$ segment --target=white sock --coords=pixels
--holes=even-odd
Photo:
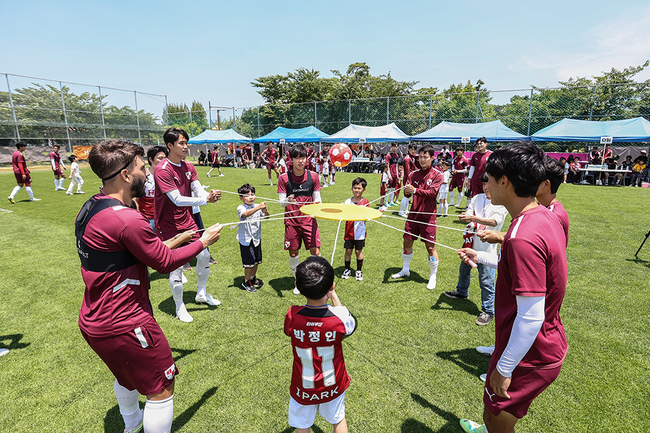
[[[273,186],[272,179],[273,178],[269,178],[270,185]]]
[[[145,433],[169,433],[171,430],[173,418],[173,394],[172,397],[164,400],[156,401],[146,400],[143,420],[144,428]]]
[[[131,391],[120,385],[116,378],[114,385],[114,392],[118,403],[119,409],[125,423],[125,428],[134,428],[140,425],[143,417],[142,412],[139,407],[139,394],[136,389]]]
[[[443,206],[443,204],[441,203],[438,204],[437,212],[438,214],[442,214]]]
[[[173,271],[169,274],[169,281],[172,293],[173,298],[176,306],[177,311],[183,304],[183,294],[182,271],[182,266],[177,269]]]
[[[26,186],[25,188],[28,195],[30,199],[33,199],[34,197],[33,191],[31,187],[30,186]]]
[[[460,192],[459,193],[458,201],[456,206],[460,206],[460,204],[464,195],[462,191]]]
[[[402,271],[406,272],[410,272],[410,263],[413,256],[413,253],[409,254],[407,254],[403,252],[403,266]]]
[[[291,257],[289,258],[290,266],[292,273],[295,279],[296,272],[296,269],[300,262],[299,256],[295,256],[297,257]]]
[[[388,201],[389,203],[393,203],[394,201],[394,194],[395,188],[389,188],[388,191],[389,192],[388,197]]]
[[[13,199],[17,193],[18,193],[21,188],[21,187],[17,185],[17,186],[14,187],[9,197]],[[25,187],[28,188],[30,187]]]
[[[64,179],[62,178],[60,178],[59,181],[59,187],[62,188],[63,188],[64,183]]]
[[[444,215],[447,215],[448,213],[449,204],[450,203],[446,202],[444,204]]]
[[[207,249],[205,249],[197,255],[196,269],[197,281],[197,296],[205,296],[207,283],[210,271],[209,259],[210,255]]]
[[[409,198],[405,197],[403,197],[400,203],[400,212],[408,212],[409,200]]]
[[[58,179],[54,179],[55,190],[58,189],[59,186]]]
[[[454,203],[454,190],[452,190],[449,194],[449,201],[450,203]]]
[[[440,261],[433,256],[430,256],[429,258],[430,272],[431,272],[430,277],[436,275],[437,273],[439,262]]]

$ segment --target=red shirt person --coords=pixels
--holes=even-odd
[[[8,197],[10,203],[15,204],[15,196],[24,185],[25,189],[31,201],[40,201],[40,199],[34,198],[33,192],[31,188],[31,181],[30,172],[26,165],[26,161],[24,156],[24,152],[26,148],[26,144],[23,142],[16,143],[17,150],[12,155],[12,166],[17,184],[13,189],[11,193]]]
[[[389,174],[388,191],[388,206],[396,206],[396,203],[394,203],[394,199],[395,191],[398,187],[399,182],[398,165],[400,157],[398,153],[398,145],[395,141],[391,145],[391,152],[386,155],[385,161],[388,165],[389,169],[388,174]]]
[[[459,208],[463,195],[463,190],[466,174],[468,172],[469,162],[464,155],[464,148],[460,146],[455,149],[455,155],[452,164],[452,178],[449,186],[450,196],[450,203],[454,204],[454,189],[458,189],[458,200],[455,206]]]
[[[53,150],[49,155],[52,170],[55,178],[54,182],[55,186],[55,190],[66,190],[63,186],[64,181],[65,177],[61,168],[67,170],[64,163],[63,163],[59,154],[60,146],[58,145],[54,145]]]
[[[266,148],[260,155],[262,159],[266,165],[268,176],[269,181],[271,186],[273,185],[271,171],[273,171],[276,173],[276,177],[279,178],[280,174],[276,162],[278,158],[278,152],[273,146],[273,142],[268,142]]]
[[[142,148],[136,144],[115,140],[94,145],[89,155],[89,162],[96,175],[102,179],[103,191],[86,202],[77,216],[75,227],[82,277],[86,286],[79,317],[79,325],[82,335],[115,377],[114,390],[118,405],[127,429],[149,431],[153,425],[169,432],[173,418],[173,397],[175,377],[178,372],[168,341],[153,316],[149,296],[150,286],[147,265],[162,273],[169,272],[217,240],[221,227],[216,225],[206,230],[200,238],[181,248],[170,250],[174,246],[190,240],[193,234],[189,233],[164,243],[153,234],[146,219],[136,210],[130,207],[133,198],[143,196],[146,176]],[[140,410],[138,399],[140,393],[147,397],[144,412]]]
[[[487,150],[487,140],[484,136],[476,140],[475,152],[470,159],[470,169],[468,177],[470,178],[470,182],[471,198],[482,192],[482,186],[481,177],[486,171],[486,167],[487,161],[492,152]]]

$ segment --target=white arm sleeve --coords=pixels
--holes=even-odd
[[[320,191],[314,191],[313,194],[313,199],[314,203],[320,203],[322,202],[321,197]]]
[[[514,322],[508,343],[502,355],[497,364],[496,368],[501,375],[505,377],[510,377],[514,369],[521,361],[533,344],[541,328],[545,318],[545,296],[535,297],[517,296],[517,315]]]
[[[466,173],[467,173],[467,168],[464,169],[460,170],[457,170],[456,172],[457,174]]]
[[[51,161],[51,165],[53,170],[56,170],[56,167],[55,160],[51,158],[50,161]]]
[[[279,197],[279,204],[284,207],[285,207],[290,204],[288,200],[287,199],[287,194],[285,193],[278,193]]]
[[[477,262],[495,269],[498,269],[498,256],[494,254],[489,254],[488,252],[482,251],[478,251],[477,254]]]
[[[472,165],[469,169],[468,177],[471,179],[472,178],[475,171],[475,167],[473,166]]]
[[[207,204],[205,198],[201,197],[186,197],[181,195],[178,189],[176,189],[165,193],[168,197],[175,205],[180,207],[187,206],[201,206]]]
[[[194,196],[205,199],[207,204],[207,198],[209,194],[207,192],[203,187],[200,181],[196,180],[191,183],[191,188],[194,193]]]
[[[63,160],[61,160],[60,163],[60,165],[64,170],[67,169],[65,165]]]

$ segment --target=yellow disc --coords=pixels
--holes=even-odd
[[[375,209],[364,206],[349,204],[318,203],[303,206],[299,209],[304,214],[313,216],[319,218],[340,221],[338,220],[349,221],[363,221],[381,218],[382,213]]]

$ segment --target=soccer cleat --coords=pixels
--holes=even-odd
[[[356,281],[363,281],[363,274],[362,270],[357,270],[355,274],[355,277]]]
[[[263,286],[264,284],[264,282],[256,277],[253,277],[252,279],[252,283],[254,287],[259,288]]]
[[[211,256],[210,255],[209,264],[210,265],[216,265],[217,263],[217,261]]]
[[[426,288],[429,290],[433,290],[436,288],[437,280],[437,272],[432,274],[431,274],[428,282]]]
[[[63,191],[66,191],[66,189],[62,187],[60,187],[55,190]]]
[[[484,355],[491,356],[495,349],[495,346],[493,345],[489,346],[480,346],[476,347],[477,352]]]
[[[71,192],[66,192],[67,195],[75,195]]]
[[[183,271],[191,271],[192,269],[191,265],[189,262],[183,265]]]
[[[76,194],[85,194],[85,192],[83,191],[77,191]]]
[[[211,177],[209,173],[206,173],[207,178],[208,177]]]
[[[124,433],[137,433],[142,432],[143,427],[143,423],[141,422],[137,427],[133,428],[126,428],[124,429]]]
[[[484,425],[476,423],[470,420],[465,419],[461,419],[460,422],[461,427],[465,433],[485,433]]]
[[[326,188],[330,186],[327,184],[323,184],[322,187],[325,188]]]
[[[468,296],[464,296],[460,294],[457,290],[453,290],[455,291],[448,291],[444,292],[445,296],[456,299],[468,299]]]
[[[196,295],[195,300],[196,303],[204,303],[211,306],[217,306],[221,304],[222,303],[218,300],[214,298],[209,294],[205,292],[205,295]]]
[[[348,279],[351,275],[351,269],[345,269],[342,275],[341,276],[342,279]]]
[[[220,174],[219,177],[224,177],[224,175],[222,174]]]
[[[182,304],[180,308],[177,309],[176,313],[176,317],[181,321],[187,323],[189,323],[193,321],[193,317],[189,314],[185,306],[185,304]]]
[[[252,293],[257,291],[257,288],[252,284],[251,280],[244,280],[241,285],[242,289],[248,291],[246,292]]]
[[[11,197],[7,197],[7,198],[11,204],[15,204],[15,200]]]
[[[294,287],[293,292],[295,295],[299,295],[302,293],[296,288],[298,287]]]
[[[29,200],[33,202],[36,201],[40,201],[42,200],[37,198],[33,198]]]
[[[410,275],[410,271],[406,271],[402,269],[401,271],[392,275],[391,278],[396,279],[409,277]]]
[[[479,376],[481,381],[486,382],[487,376],[487,374],[482,374]]]
[[[0,348],[0,356],[3,356],[9,353],[9,349],[4,348]]]
[[[406,218],[408,215],[408,213],[406,212],[399,212],[399,216]]]
[[[381,206],[377,209],[381,212],[383,212],[387,210],[387,207],[384,205]]]
[[[476,324],[480,326],[484,326],[488,324],[493,320],[494,316],[484,312],[481,312],[476,321]]]

